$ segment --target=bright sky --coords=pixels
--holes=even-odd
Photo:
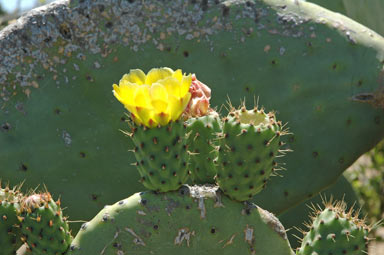
[[[11,12],[16,8],[17,0],[0,0],[0,3],[4,10],[8,12]],[[34,7],[38,1],[39,0],[21,0],[21,8],[23,11],[26,10],[30,9]],[[52,1],[48,1],[46,2],[50,2]]]

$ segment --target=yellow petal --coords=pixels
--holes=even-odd
[[[160,83],[153,83],[151,87],[150,88],[150,93],[151,99],[152,99],[156,100],[161,99],[166,101],[168,97],[168,93],[165,87]]]
[[[182,81],[181,87],[180,90],[180,97],[184,97],[189,91],[192,81],[192,75],[190,74],[187,76],[183,76]]]
[[[191,97],[191,95],[192,94],[188,93],[182,98],[177,98],[173,96],[169,96],[169,102],[170,106],[169,111],[171,115],[171,120],[174,121],[180,118],[181,115],[184,111]]]
[[[164,112],[167,110],[168,104],[168,95],[167,91],[163,85],[159,83],[153,83],[153,84],[150,89],[151,103],[156,113]]]
[[[160,113],[154,115],[154,118],[159,124],[163,126],[168,124],[170,120],[170,114],[164,112],[160,112]]]
[[[181,85],[179,81],[175,78],[171,77],[168,77],[158,82],[160,83],[164,86],[167,91],[168,95],[172,95],[176,97],[176,98],[180,98],[180,85]]]
[[[186,108],[191,99],[191,93],[188,92],[185,96],[181,98],[180,102],[180,106],[182,110],[183,113]]]
[[[119,85],[114,84],[113,87],[113,93],[116,98],[123,104],[133,104],[133,98],[136,88],[137,90],[137,85],[136,85],[130,83],[126,83],[128,84],[117,86]]]
[[[154,127],[158,125],[158,124],[155,119],[153,115],[153,110],[149,108],[141,107],[137,106],[136,108],[138,116],[144,125],[148,127]]]
[[[137,86],[134,96],[134,101],[133,105],[146,108],[151,109],[152,107],[150,100],[149,86],[147,85],[140,85],[142,86]]]
[[[126,74],[122,77],[122,81],[121,82],[127,81],[131,83],[135,83],[136,84],[141,85],[145,83],[146,76],[144,72],[142,70],[138,69],[131,69],[129,73],[130,74]]]
[[[150,85],[152,85],[152,83],[156,82],[170,76],[172,76],[173,72],[173,70],[169,68],[152,68],[148,73],[145,80],[145,84]]]
[[[183,77],[183,73],[182,73],[181,69],[177,69],[173,74],[172,77],[176,78],[177,80],[181,82]]]

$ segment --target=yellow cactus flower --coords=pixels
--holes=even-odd
[[[118,85],[113,83],[113,94],[125,107],[132,115],[136,124],[142,124],[151,128],[159,125],[163,126],[172,121],[179,119],[189,102],[191,97],[189,90],[192,82],[192,74],[184,75],[180,69],[175,71],[167,67],[163,68],[153,68],[146,75],[141,69],[132,69],[129,73],[124,75]]]

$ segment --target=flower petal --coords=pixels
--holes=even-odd
[[[129,73],[130,74],[125,74],[122,78],[123,83],[125,81],[126,81],[140,85],[141,85],[145,83],[146,76],[144,72],[140,69],[131,69]]]
[[[169,102],[170,106],[169,111],[171,115],[171,120],[174,121],[180,118],[180,116],[183,112],[188,104],[192,94],[188,93],[182,98],[177,98],[174,96],[173,95],[169,96]]]
[[[150,96],[149,92],[150,90],[148,85],[137,86],[136,84],[137,87],[135,91],[134,98],[134,103],[133,105],[146,108],[151,109],[152,107],[150,100]]]
[[[170,114],[163,112],[159,112],[161,113],[158,113],[154,115],[154,119],[161,125],[163,126],[168,124],[170,120]]]
[[[168,95],[172,95],[176,97],[176,98],[180,98],[180,83],[176,78],[172,77],[168,77],[158,82],[160,83],[164,86],[167,91]]]
[[[119,86],[115,84],[113,86],[113,93],[116,98],[123,104],[125,105],[128,104],[133,104],[133,96],[137,87],[137,85],[129,83],[122,85]]]
[[[136,106],[137,115],[145,126],[149,127],[153,127],[157,126],[158,123],[156,122],[154,118],[154,114],[152,109],[138,106]]]
[[[173,72],[173,70],[169,68],[152,68],[148,73],[145,80],[145,84],[150,85],[155,82],[163,79],[167,77],[172,76]]]
[[[165,112],[167,111],[168,103],[168,93],[164,86],[162,84],[158,83],[153,83],[150,89],[151,102],[154,109],[155,113]]]
[[[173,74],[172,77],[176,78],[177,80],[181,82],[183,77],[183,73],[182,73],[181,69],[177,69]]]
[[[183,76],[182,78],[180,92],[180,97],[184,97],[188,92],[191,86],[192,82],[192,75],[190,74],[187,76]]]

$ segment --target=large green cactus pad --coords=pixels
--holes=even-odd
[[[193,254],[206,255],[221,254],[225,255],[236,254],[268,254],[293,255],[286,237],[284,228],[272,214],[250,203],[244,203],[236,202],[223,195],[215,186],[184,186],[177,191],[165,193],[144,192],[135,194],[130,197],[105,208],[94,218],[89,222],[84,224],[72,243],[70,255],[103,254],[107,255],[118,254],[155,254],[159,255],[174,254]]]
[[[118,129],[125,129],[123,108],[112,96],[111,85],[132,67],[147,71],[153,67],[166,66],[196,73],[198,78],[212,88],[212,105],[221,105],[229,95],[234,104],[245,98],[248,105],[252,105],[255,96],[260,98],[259,104],[277,112],[277,118],[288,124],[294,135],[286,142],[295,151],[284,158],[287,170],[282,178],[272,178],[266,189],[256,196],[257,203],[277,214],[329,185],[360,155],[371,148],[384,136],[384,112],[365,103],[369,98],[360,93],[374,92],[380,87],[384,44],[384,39],[368,29],[344,17],[309,3],[291,0],[219,1],[155,1],[97,0],[68,1],[60,0],[49,6],[31,12],[0,33],[0,168],[1,178],[15,184],[25,179],[24,189],[44,183],[54,196],[61,195],[71,220],[89,219],[106,204],[128,196],[140,190],[139,176],[133,165],[134,155],[128,152],[133,146]]]

